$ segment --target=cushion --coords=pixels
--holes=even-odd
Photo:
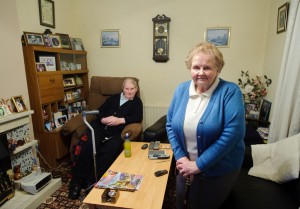
[[[268,144],[251,145],[253,162],[253,167],[249,171],[249,175],[258,177],[280,183],[286,182],[299,177],[299,167],[300,161],[299,157],[300,147],[300,134],[299,134],[283,139],[274,143]]]

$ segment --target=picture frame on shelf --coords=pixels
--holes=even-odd
[[[72,92],[74,100],[79,100],[80,98],[80,93],[76,91],[75,91],[73,92]]]
[[[41,63],[45,63],[46,65],[46,70],[49,71],[56,71],[56,60],[54,56],[39,56],[39,62]]]
[[[101,48],[117,48],[121,47],[121,41],[120,30],[116,29],[109,29],[105,30],[101,30],[100,39],[100,44]]]
[[[270,113],[272,103],[271,102],[264,99],[263,99],[260,110],[260,119],[266,121],[268,121]]]
[[[45,45],[44,40],[43,34],[39,33],[25,32],[24,31],[25,43],[27,45],[38,45],[43,46]]]
[[[60,36],[61,44],[61,48],[66,49],[72,49],[72,48],[69,35],[67,34],[63,34],[57,33],[59,34],[56,34]]]
[[[50,131],[48,132],[52,131],[51,122],[49,121],[47,122],[44,123],[44,124],[46,131]]]
[[[65,92],[66,97],[66,101],[69,102],[73,102],[74,100],[72,92]]]
[[[84,50],[84,46],[81,38],[70,38],[71,45],[73,50]]]
[[[51,40],[52,44],[52,47],[55,48],[62,48],[60,36],[58,35],[50,35]]]
[[[13,95],[12,100],[16,109],[18,113],[21,112],[27,111],[27,109],[28,111],[27,106],[22,95],[18,95],[20,96],[14,96]]]
[[[230,46],[230,42],[231,28],[229,27],[207,27],[205,31],[204,37],[205,41],[209,42],[217,46],[218,47],[228,47]]]
[[[76,83],[74,78],[72,77],[68,78],[64,78],[64,87],[69,87],[76,86]]]
[[[286,31],[287,27],[288,15],[289,3],[287,2],[278,8],[277,23],[277,34],[281,33]]]
[[[260,103],[260,101],[256,100],[248,100],[250,101],[245,101],[245,110],[246,118],[255,119],[259,119],[255,117],[257,117],[257,111],[259,115]]]
[[[67,121],[67,116],[66,115],[62,115],[62,116],[56,119],[55,122],[56,127],[60,127],[64,125]]]
[[[82,81],[81,77],[77,76],[75,77],[76,85],[81,86],[79,85],[83,85],[83,81]]]
[[[37,72],[42,72],[46,71],[46,65],[47,64],[38,62],[37,64],[36,62],[36,68]]]
[[[52,28],[55,28],[55,8],[54,1],[50,0],[38,0],[39,7],[39,11],[40,25],[45,26]]]
[[[44,42],[46,47],[52,47],[52,41],[50,35],[43,35],[44,38]]]

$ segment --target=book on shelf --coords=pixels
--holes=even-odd
[[[134,191],[139,189],[143,179],[143,176],[141,175],[131,174],[123,172],[118,172],[110,170],[108,170],[95,185],[96,188],[108,188],[117,189],[121,190]]]

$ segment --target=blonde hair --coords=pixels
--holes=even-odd
[[[210,54],[213,55],[214,59],[214,63],[219,73],[222,69],[225,64],[222,53],[221,52],[214,44],[207,42],[203,42],[199,44],[198,44],[190,51],[188,56],[186,58],[185,62],[188,69],[191,69],[192,64],[192,60],[194,56],[200,52],[202,52],[206,54]]]

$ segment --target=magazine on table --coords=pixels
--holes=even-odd
[[[143,178],[143,176],[141,175],[131,174],[123,172],[118,172],[110,170],[108,170],[95,185],[96,188],[110,188],[124,190],[133,191],[138,190],[142,182]]]

